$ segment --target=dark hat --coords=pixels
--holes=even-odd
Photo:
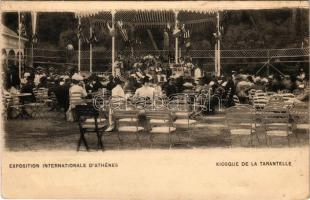
[[[143,83],[148,83],[149,81],[149,77],[145,76],[143,79]]]

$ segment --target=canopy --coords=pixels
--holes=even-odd
[[[172,10],[170,11],[162,10],[164,11],[119,11],[115,13],[115,21],[122,21],[124,26],[144,27],[166,27],[168,23],[172,26],[175,22],[175,14]],[[178,14],[178,21],[187,26],[187,28],[191,28],[197,24],[203,25],[214,24],[216,20],[215,15],[216,14],[212,12],[208,13],[201,13],[190,11],[179,11]],[[86,15],[85,13],[81,14],[77,12],[76,17],[80,17],[88,22],[92,23],[93,25],[106,26],[106,22],[111,22],[112,18],[111,12],[102,11],[104,12],[98,12]]]
[[[250,10],[273,9],[296,8],[309,9],[309,1],[189,1],[191,2],[183,1],[138,1],[93,1],[85,3],[84,1],[31,1],[1,1],[1,9],[3,12],[10,11],[21,11],[54,12],[71,12],[78,13],[79,16],[90,16],[103,11],[107,11],[136,10],[134,11],[143,10],[151,10],[158,11],[167,10],[190,11],[207,13],[216,11],[233,10]]]

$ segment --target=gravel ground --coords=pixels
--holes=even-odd
[[[5,147],[10,151],[26,151],[55,150],[61,150],[76,151],[77,144],[79,137],[79,133],[78,124],[74,122],[66,122],[63,115],[55,112],[43,112],[38,119],[27,119],[23,120],[19,119],[5,121]],[[225,126],[222,126],[226,123],[222,120],[216,122],[212,122],[205,120],[199,120],[197,127],[191,132],[191,138],[188,138],[187,132],[181,130],[177,132],[180,137],[180,142],[175,134],[173,137],[173,148],[202,148],[241,147],[250,148],[247,137],[241,138],[241,144],[239,138],[234,137],[230,140],[229,132]],[[105,149],[114,150],[142,149],[153,148],[169,148],[169,144],[166,135],[156,135],[152,147],[149,139],[149,133],[140,133],[140,145],[136,142],[136,138],[134,134],[121,133],[122,144],[120,146],[116,131],[111,133],[105,133],[103,139]],[[293,134],[291,137],[291,146],[308,145],[309,137],[307,131],[300,131],[298,134],[299,142]],[[257,148],[262,148],[266,146],[263,128],[258,128],[257,132],[259,137],[260,142],[254,141],[253,146]],[[272,138],[272,147],[288,147],[286,138]],[[86,138],[91,150],[96,150],[96,134],[89,133]]]

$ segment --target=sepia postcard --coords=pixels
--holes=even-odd
[[[149,199],[160,200],[217,199],[298,200],[309,199],[309,54],[309,1],[1,1],[1,8],[1,124],[1,198],[6,199]]]

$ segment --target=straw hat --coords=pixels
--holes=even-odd
[[[74,80],[81,81],[85,79],[80,75],[76,73],[72,76],[72,80]]]

